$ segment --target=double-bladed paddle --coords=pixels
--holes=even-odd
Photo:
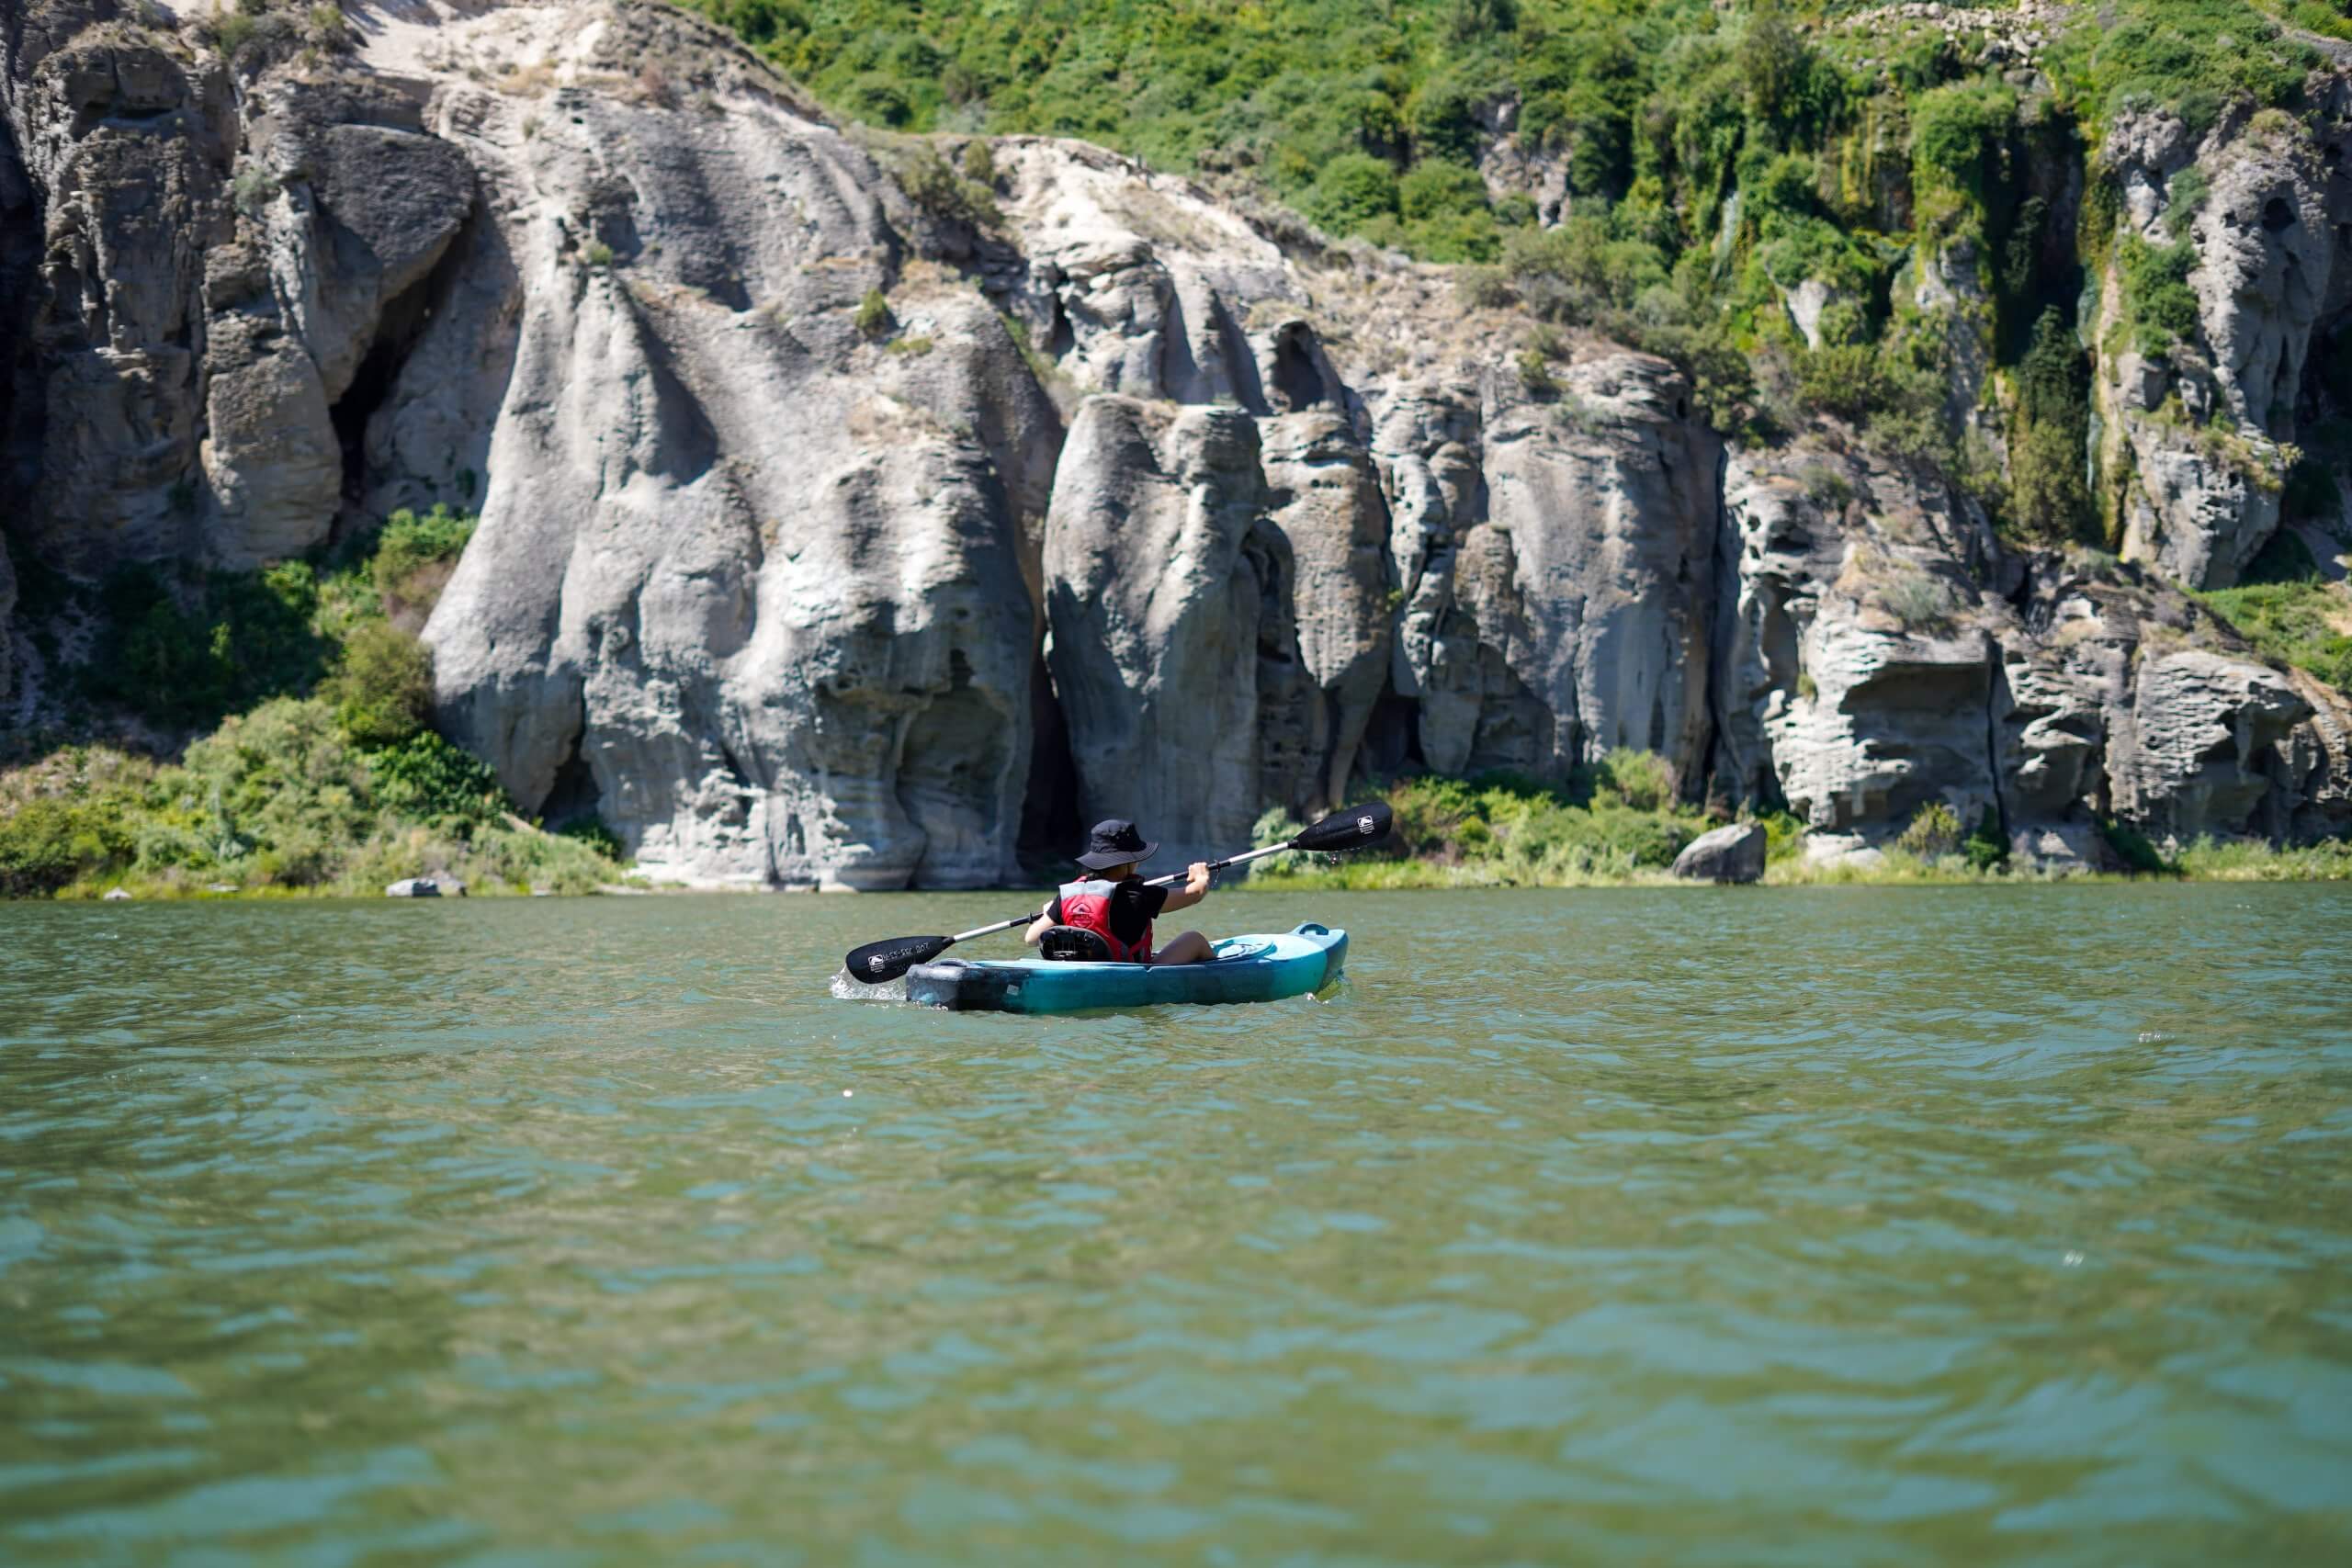
[[[1393,817],[1388,804],[1376,801],[1349,807],[1320,819],[1284,843],[1264,847],[1210,863],[1212,872],[1285,852],[1336,852],[1364,848],[1382,841],[1391,830]],[[1032,909],[1013,918],[952,935],[892,938],[863,945],[851,952],[845,959],[846,972],[853,979],[874,986],[898,978],[916,964],[930,962],[956,942],[1033,922],[1040,913]],[[1164,886],[1182,880],[1187,872],[1154,878],[1145,886]]]

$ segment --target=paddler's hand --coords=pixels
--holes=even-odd
[[[1188,868],[1188,878],[1184,891],[1195,897],[1203,896],[1209,890],[1211,873],[1208,863],[1204,862],[1194,862]]]

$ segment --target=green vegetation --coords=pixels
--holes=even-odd
[[[2034,327],[2032,344],[2017,374],[2018,399],[2011,435],[2010,525],[2014,534],[2026,540],[2050,544],[2097,539],[2098,528],[2085,463],[2089,438],[2090,363],[2059,310],[2047,308]]]
[[[1933,801],[1921,806],[1893,845],[1895,852],[1933,867],[1955,856],[1970,871],[1979,873],[1993,871],[2007,861],[2009,853],[1995,816],[1989,809],[1980,812],[1973,829],[1964,830],[1959,814],[1945,801]]]
[[[2022,92],[1973,32],[1804,0],[1394,0],[1375,7],[1342,0],[1060,0],[1012,9],[967,0],[691,0],[842,112],[901,132],[1050,133],[1094,139],[1164,167],[1251,184],[1337,233],[1475,267],[1457,280],[1465,308],[1521,307],[1543,321],[1581,325],[1672,359],[1692,378],[1698,407],[1723,430],[1767,437],[1824,412],[1849,423],[1872,446],[1932,466],[1987,503],[2003,530],[2038,544],[2092,536],[2095,482],[2078,459],[2087,437],[2087,359],[2075,341],[2086,263],[2105,257],[2119,199],[2095,175],[2080,233],[2050,198],[2029,194],[2030,169],[2086,159],[2119,111],[2169,109],[2201,130],[2229,106],[2297,107],[2314,51],[2281,33],[2278,0],[2131,0],[2075,13],[2043,55],[2054,92]],[[1951,312],[1916,306],[1919,265],[1976,275],[1992,311],[1962,326],[1987,333],[1996,367],[2027,384],[1997,391],[2016,434],[2007,477],[1961,443],[1951,416]],[[2132,242],[2123,256],[2133,340],[2158,354],[2194,326],[2186,250]],[[954,164],[929,148],[904,155],[907,189],[940,217],[989,222],[995,172],[977,141]],[[1538,229],[1531,197],[1490,193],[1478,163],[1504,130],[1558,169],[1569,199],[1563,221]],[[1810,347],[1789,321],[1790,298],[1808,283],[1827,290]],[[2331,6],[2302,0],[2286,13],[2297,27],[2352,33]],[[1553,372],[1524,355],[1515,367],[1531,395],[1553,396]],[[2203,199],[2193,170],[2170,193],[2178,225]]]
[[[2166,353],[2177,340],[2196,332],[2199,320],[2197,298],[2185,280],[2196,263],[2195,246],[2184,241],[2160,249],[2135,237],[2126,236],[2119,252],[2125,313],[2134,332],[2134,344],[2142,354],[2154,356]]]
[[[910,200],[935,218],[977,228],[994,227],[1002,221],[990,183],[994,176],[992,159],[983,141],[970,143],[960,173],[929,146],[918,143],[909,150],[899,171],[900,181]]]
[[[878,289],[869,289],[862,298],[854,312],[854,324],[860,334],[869,339],[878,339],[889,330],[891,316],[887,297]]]
[[[598,823],[560,836],[522,822],[491,769],[430,729],[431,655],[404,623],[427,614],[471,532],[474,519],[437,507],[426,514],[396,512],[373,537],[338,553],[176,584],[144,567],[109,577],[83,605],[106,629],[74,694],[86,706],[171,731],[202,730],[173,764],[105,746],[69,745],[0,774],[0,896],[90,896],[119,886],[148,897],[219,890],[374,894],[396,879],[447,870],[480,891],[588,891],[620,875],[618,841]]]
[[[2291,535],[2282,533],[2254,564],[2241,586],[2204,592],[2197,597],[2247,639],[2265,659],[2302,669],[2338,689],[2352,689],[2352,594],[2326,582],[2311,562],[2309,553]],[[2301,566],[2280,565],[2301,556]]]
[[[2180,116],[2197,134],[2211,127],[2231,102],[2250,101],[2259,107],[2283,107],[2299,101],[2306,72],[2320,62],[2316,50],[2283,37],[2275,17],[2241,0],[2141,0],[2084,15],[2064,36],[2049,64],[2072,103],[2080,122],[2096,134],[2116,110],[2164,109]]]
[[[1295,858],[1256,872],[1247,886],[1265,890],[1393,890],[1458,887],[1613,886],[1669,883],[1671,863],[1683,846],[1721,820],[1674,798],[1671,773],[1662,758],[1623,750],[1556,789],[1507,772],[1464,779],[1420,775],[1393,779],[1376,787],[1396,811],[1396,831],[1383,850],[1345,856]],[[1924,804],[1875,863],[1805,863],[1802,855],[1804,823],[1782,811],[1754,818],[1766,830],[1768,885],[1930,884],[2039,881],[2050,876],[2013,862],[1998,819],[1988,807],[1969,825],[1948,802]],[[2120,864],[2133,874],[2220,879],[2352,879],[2352,842],[2282,849],[2257,842],[2199,840],[2170,854],[2127,824],[2109,819],[2099,826]],[[1253,845],[1283,843],[1302,825],[1277,809],[1256,824]]]
[[[1466,780],[1425,775],[1393,781],[1382,792],[1396,812],[1396,828],[1387,849],[1321,865],[1300,864],[1258,875],[1252,883],[1263,886],[1363,887],[1560,886],[1624,881],[1645,872],[1663,872],[1684,846],[1712,825],[1702,813],[1673,799],[1671,774],[1661,758],[1623,750],[1558,790],[1510,773],[1485,773]],[[1297,829],[1295,824],[1269,820],[1260,825],[1260,840],[1275,843]]]

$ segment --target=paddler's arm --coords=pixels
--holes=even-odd
[[[1055,907],[1058,902],[1057,897],[1046,905],[1043,912],[1024,931],[1023,941],[1026,945],[1036,945],[1041,940],[1043,935],[1056,924]]]
[[[1188,879],[1183,887],[1170,891],[1161,908],[1162,914],[1190,908],[1201,902],[1209,890],[1211,872],[1206,862],[1194,862],[1188,867]]]

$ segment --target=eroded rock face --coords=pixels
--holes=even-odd
[[[1705,675],[1708,624],[1713,611],[1719,446],[1690,414],[1687,388],[1663,361],[1617,351],[1570,366],[1555,397],[1532,400],[1493,375],[1467,384],[1407,384],[1380,410],[1374,444],[1392,502],[1390,553],[1402,600],[1394,685],[1419,703],[1418,744],[1422,758],[1442,773],[1507,766],[1555,776],[1625,746],[1664,754],[1687,787],[1698,782],[1711,732]]]
[[[451,722],[532,810],[594,810],[621,831],[653,874],[702,881],[870,887],[981,886],[1007,875],[1028,757],[1031,600],[1021,571],[1021,475],[1058,423],[999,320],[969,293],[931,287],[898,265],[886,179],[862,151],[768,92],[723,55],[707,85],[717,110],[684,116],[656,103],[560,89],[534,136],[518,133],[526,106],[445,99],[441,127],[519,198],[504,231],[525,301],[478,534],[426,630]],[[675,55],[700,32],[665,12],[612,7],[572,47],[588,64]],[[867,290],[892,288],[899,353],[860,332],[854,315]]]
[[[2193,589],[2230,586],[2277,529],[2304,367],[2318,331],[2346,309],[2342,224],[2352,220],[2352,182],[2341,164],[2351,140],[2340,105],[2316,111],[2319,130],[2274,116],[2232,116],[2197,144],[2180,120],[2154,111],[2120,116],[2105,150],[2124,197],[2119,233],[2162,251],[2185,243],[2195,257],[2186,281],[2197,299],[2197,329],[2165,344],[2143,344],[2132,322],[2119,248],[2104,276],[2097,330],[2117,351],[2105,356],[2097,397],[2108,431],[2101,456],[2112,477],[2126,558],[2144,560]]]
[[[1716,682],[1721,705],[1715,780],[1729,795],[1785,805],[1807,821],[1815,856],[1873,852],[1929,803],[1946,806],[1966,828],[1996,827],[2018,857],[2064,869],[2107,863],[2097,820],[2117,816],[2160,840],[2323,832],[2344,818],[2344,731],[2287,676],[2267,668],[2185,595],[2153,582],[2130,583],[2056,553],[2007,558],[1981,529],[1952,536],[1943,525],[1968,509],[1924,477],[1833,452],[1732,453],[1724,489],[1728,539],[1736,529]]]
[[[1726,588],[1728,633],[1719,658],[1722,734],[1718,775],[1731,790],[1785,801],[1816,833],[1869,842],[1933,800],[1972,823],[1997,808],[1990,709],[1995,685],[1995,649],[1970,567],[1984,563],[1990,540],[1979,524],[1951,525],[1970,513],[1940,486],[1899,468],[1825,451],[1732,452],[1725,473],[1726,544],[1737,540]]]
[[[2048,864],[2099,864],[2108,817],[2159,837],[2325,834],[2352,825],[2352,708],[2314,681],[2269,670],[2165,579],[2227,582],[2278,522],[2261,457],[2291,436],[2302,359],[2352,302],[2352,270],[2318,243],[2352,218],[2339,106],[2313,110],[2302,139],[2234,120],[2196,148],[2173,121],[2129,121],[2110,141],[2133,231],[2165,242],[2192,161],[2211,176],[2194,220],[2199,332],[2165,354],[2107,353],[2098,396],[2130,553],[2155,572],[2000,548],[1977,506],[1925,471],[1855,454],[1831,426],[1781,448],[1724,450],[1665,363],[1583,335],[1544,339],[1545,376],[1521,374],[1526,318],[1464,303],[1449,271],[1336,245],[1097,148],[1030,137],[994,141],[981,221],[902,178],[910,145],[841,132],[719,31],[666,7],[608,0],[373,11],[351,61],[248,56],[232,72],[184,38],[107,18],[108,0],[34,0],[6,50],[0,288],[1,453],[33,503],[5,521],[18,545],[85,577],[135,558],[244,567],[298,552],[399,505],[479,508],[481,526],[429,625],[444,723],[537,815],[602,817],[654,875],[694,882],[875,888],[995,884],[1100,816],[1136,817],[1176,861],[1234,851],[1267,807],[1311,816],[1373,771],[1516,769],[1556,781],[1624,746],[1665,756],[1684,797],[1788,807],[1826,854],[1872,854],[1931,804]],[[1949,249],[1914,269],[1914,302],[1949,316],[1962,366],[1953,412],[1997,440],[1976,257]],[[1498,99],[1488,175],[1555,219],[1567,199],[1558,156],[1519,157]],[[1830,299],[1799,279],[1789,301],[1808,331]]]
[[[1103,395],[1089,400],[1071,426],[1046,530],[1044,561],[1054,679],[1069,725],[1084,820],[1122,815],[1149,825],[1171,862],[1210,857],[1246,840],[1261,799],[1287,800],[1302,793],[1319,752],[1325,716],[1303,669],[1290,605],[1296,575],[1289,543],[1268,518],[1256,424],[1236,409],[1172,409]]]
[[[1300,657],[1319,694],[1324,711],[1317,729],[1318,771],[1299,804],[1309,813],[1342,803],[1366,726],[1387,677],[1391,616],[1388,600],[1388,509],[1373,460],[1348,417],[1335,411],[1313,411],[1268,418],[1260,424],[1268,515],[1287,542],[1294,563],[1293,610]]]
[[[29,546],[72,570],[100,570],[119,560],[190,554],[196,509],[189,491],[202,400],[203,252],[220,230],[220,171],[228,151],[229,98],[221,73],[188,65],[143,30],[107,22],[112,6],[55,3],[29,7],[5,66],[7,119],[40,225],[42,260],[34,290],[17,308],[38,353],[15,390],[30,417],[12,419],[8,434],[24,447],[17,461],[40,476],[14,527]]]

